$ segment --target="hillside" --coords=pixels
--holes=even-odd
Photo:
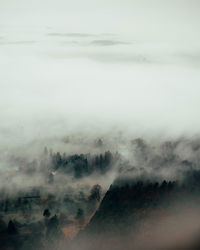
[[[75,246],[80,244],[87,246],[83,249],[137,249],[141,250],[150,249],[184,249],[188,244],[190,249],[199,249],[191,247],[196,244],[197,239],[200,234],[200,202],[199,195],[200,191],[197,173],[193,172],[186,175],[190,177],[180,182],[176,181],[167,181],[163,180],[159,182],[151,182],[147,180],[139,180],[118,178],[110,187],[103,199],[99,208],[84,230],[80,232],[77,238],[74,242]]]

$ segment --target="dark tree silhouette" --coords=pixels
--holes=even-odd
[[[12,221],[11,219],[8,224],[8,229],[7,229],[9,234],[13,234],[11,235],[16,234],[18,233],[17,229],[15,225]]]
[[[61,155],[58,151],[56,154],[54,154],[50,155],[52,163],[52,171],[56,171],[54,170],[60,171],[66,174],[71,174],[76,178],[81,178],[87,176],[88,176],[97,170],[100,174],[104,174],[106,172],[111,168],[112,164],[111,165],[113,158],[112,153],[108,151],[103,154],[93,156],[81,154],[80,155],[76,154],[70,156],[66,156],[66,154]],[[49,175],[49,182],[51,183],[53,178]]]
[[[49,210],[50,209],[45,209],[43,213],[43,215],[44,217],[49,218],[51,214]]]
[[[77,213],[75,217],[77,219],[82,219],[84,217],[84,213],[83,209],[79,208],[77,211]]]
[[[99,201],[100,201],[101,197],[101,190],[102,190],[101,186],[97,184],[98,185],[94,185],[91,190],[90,196],[89,197],[89,201],[94,201],[92,200]]]
[[[47,225],[46,236],[49,240],[53,241],[55,238],[60,236],[61,235],[61,231],[59,226],[59,222],[57,216],[58,215],[54,215],[49,221]]]
[[[101,138],[99,138],[96,144],[99,148],[100,147],[103,145],[103,142]]]

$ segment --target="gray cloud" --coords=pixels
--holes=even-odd
[[[196,53],[190,53],[178,54],[177,58],[182,61],[186,63],[192,64],[195,65],[199,65],[200,63],[200,52],[198,51],[194,52]]]
[[[62,44],[67,45],[65,44],[72,45],[85,46],[89,46],[104,47],[108,46],[125,45],[129,45],[132,43],[111,39],[103,39],[106,36],[106,37],[110,35],[103,35],[102,34],[102,39],[95,40],[88,40],[90,39],[84,40],[81,39],[77,40],[70,40],[62,41]],[[76,38],[75,36],[74,38]]]
[[[91,42],[92,45],[105,46],[121,45],[126,45],[129,43],[113,40],[95,40]]]
[[[85,33],[61,33],[55,32],[57,33],[48,33],[48,36],[61,37],[77,37],[82,38],[93,37],[97,36],[95,34]]]
[[[141,64],[146,63],[159,63],[159,61],[155,59],[150,56],[142,54],[133,53],[127,54],[129,53],[111,53],[101,52],[103,53],[98,52],[94,52],[86,51],[87,52],[73,53],[65,53],[59,54],[61,53],[54,54],[50,54],[50,57],[57,59],[62,59],[81,58],[88,58],[88,59],[104,63],[137,63]]]
[[[182,66],[186,65],[193,66],[198,66],[200,63],[200,54],[198,50],[194,53],[184,53],[180,52],[179,54],[171,54],[170,52],[166,51],[158,54],[158,52],[153,53],[153,50],[143,51],[140,45],[136,47],[133,43],[123,42],[115,40],[111,40],[107,39],[108,40],[94,40],[90,42],[86,41],[87,42],[77,41],[65,41],[62,45],[75,45],[81,49],[74,51],[60,53],[60,52],[51,54],[51,51],[49,54],[51,57],[59,59],[82,58],[86,58],[100,62],[105,63],[140,63],[138,64],[148,63],[164,65],[173,65]],[[131,51],[126,50],[125,46],[121,51],[114,49],[118,45],[129,45],[131,50]],[[106,47],[110,47],[113,49],[108,51]],[[93,45],[97,48],[95,50],[91,45]],[[81,48],[84,47],[84,50]]]
[[[139,54],[128,54],[118,53],[112,54],[108,53],[103,54],[97,53],[96,54],[92,54],[88,55],[88,58],[94,60],[105,63],[119,63],[123,62],[130,63],[151,63],[155,62],[154,60],[145,55]]]

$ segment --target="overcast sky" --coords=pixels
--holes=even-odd
[[[38,138],[64,134],[70,129],[88,130],[108,130],[116,127],[127,130],[136,135],[181,135],[185,134],[192,135],[199,133],[200,123],[199,109],[200,105],[200,75],[199,71],[200,63],[200,1],[193,0],[86,0],[0,0],[0,107],[1,117],[0,130],[1,148],[10,147],[11,141],[19,143]]]

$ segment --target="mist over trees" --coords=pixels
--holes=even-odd
[[[109,171],[112,166],[113,156],[110,151],[108,151],[103,154],[97,155],[95,156],[79,154],[81,155],[72,155],[67,157],[66,154],[61,155],[59,152],[56,153],[51,156],[52,166],[52,170],[55,171],[60,171],[67,174],[71,174],[76,178],[80,178],[91,175],[92,173],[96,171],[101,174],[105,174],[108,170]]]
[[[113,142],[114,146],[101,139],[94,140],[90,147],[96,150],[92,153],[71,153],[58,151],[45,147],[37,157],[26,157],[25,153],[17,156],[8,156],[8,170],[2,173],[0,188],[0,226],[4,236],[6,246],[11,238],[18,249],[29,250],[32,243],[37,250],[39,246],[43,249],[48,246],[47,241],[52,240],[52,247],[57,241],[62,242],[69,241],[83,231],[87,232],[117,233],[122,234],[121,232],[127,233],[133,222],[136,223],[148,217],[151,211],[164,211],[170,207],[174,200],[178,200],[180,204],[188,204],[191,199],[199,195],[200,171],[200,140],[194,140],[183,138],[177,140],[160,142],[150,142],[140,138],[129,140],[122,137]],[[22,243],[19,239],[24,237],[24,231],[31,235]]]

